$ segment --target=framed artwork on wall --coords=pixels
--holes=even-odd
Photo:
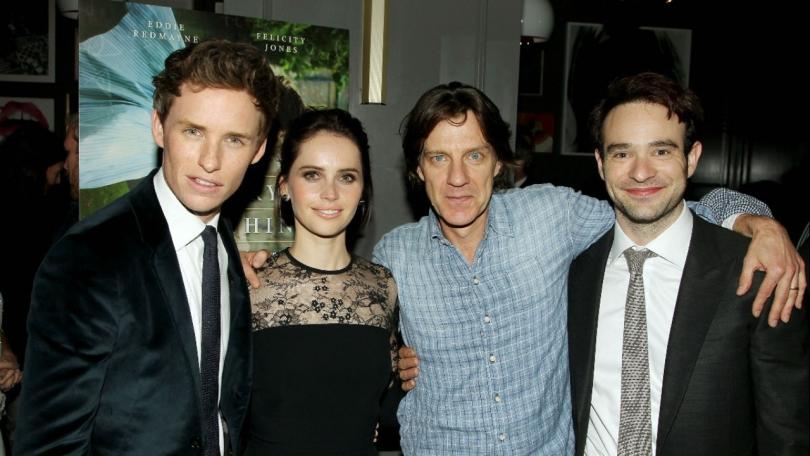
[[[55,124],[55,103],[53,99],[45,98],[9,97],[0,96],[0,140],[13,131],[15,121],[29,120],[38,122],[52,131],[57,131]]]
[[[554,127],[554,116],[552,113],[544,112],[537,113],[533,112],[520,112],[517,114],[516,143],[516,149],[532,153],[551,153],[553,149]]]
[[[561,126],[561,153],[572,155],[591,155],[595,148],[589,131],[588,118],[591,110],[604,95],[611,81],[626,76],[648,71],[658,72],[675,80],[684,87],[688,87],[691,44],[691,30],[653,27],[615,26],[591,23],[568,22],[566,33],[566,48],[563,84],[564,91]]]
[[[3,17],[0,21],[0,81],[53,83],[55,79],[55,0],[40,1],[21,1],[3,2]]]

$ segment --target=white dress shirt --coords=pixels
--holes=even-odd
[[[161,167],[153,179],[154,186],[161,209],[167,222],[179,264],[193,325],[199,366],[201,354],[202,296],[202,268],[204,244],[201,235],[207,224],[216,228],[220,215],[216,214],[206,225],[200,218],[187,210],[173,193],[166,181]],[[223,367],[229,339],[230,317],[230,302],[227,275],[228,257],[220,235],[218,239],[218,257],[220,276],[221,332],[218,392],[221,393]],[[224,455],[224,436],[222,427],[219,426],[220,453]],[[220,413],[220,423],[222,418]]]
[[[629,282],[629,271],[623,252],[630,247],[647,248],[658,256],[645,260],[643,272],[647,320],[652,434],[652,454],[655,455],[662,385],[669,335],[680,283],[692,235],[693,215],[684,205],[682,213],[674,223],[655,239],[644,246],[636,246],[616,223],[613,244],[609,255],[604,278],[598,317],[595,351],[594,374],[588,432],[585,447],[585,456],[611,456],[617,454],[620,410],[622,349],[624,320],[624,310]]]

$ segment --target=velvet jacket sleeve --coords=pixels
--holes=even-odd
[[[68,236],[56,245],[45,259],[35,279],[29,321],[29,342],[15,443],[15,454],[86,454],[89,450],[94,417],[98,409],[109,357],[116,345],[118,317],[113,306],[119,293],[119,282],[114,273],[115,268],[100,261],[107,255],[99,255],[76,241],[77,236]]]

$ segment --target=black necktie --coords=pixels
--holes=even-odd
[[[217,235],[216,228],[207,225],[202,234],[204,244],[202,278],[202,301],[201,358],[200,366],[201,382],[201,394],[204,428],[204,456],[219,456],[218,403],[218,375],[220,355],[220,279],[218,257]]]

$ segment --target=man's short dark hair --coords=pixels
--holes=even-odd
[[[206,88],[219,88],[246,91],[254,100],[254,104],[262,112],[261,135],[266,136],[276,118],[278,95],[278,83],[274,74],[264,53],[256,47],[246,43],[234,42],[222,39],[213,39],[200,42],[172,52],[165,60],[165,69],[152,79],[155,87],[153,106],[162,122],[165,121],[175,96],[180,96],[180,88],[185,83],[189,84],[194,91]]]
[[[703,121],[703,110],[699,99],[691,90],[660,74],[651,72],[646,72],[635,75],[624,77],[611,83],[608,88],[607,94],[596,106],[592,111],[590,117],[591,132],[594,142],[598,148],[601,155],[605,152],[604,148],[603,125],[606,118],[613,109],[626,103],[641,102],[655,104],[663,106],[668,109],[668,117],[676,115],[679,122],[685,124],[684,153],[688,153],[696,139],[698,131]]]
[[[496,153],[497,160],[508,166],[513,166],[514,154],[510,142],[510,125],[503,120],[497,107],[485,94],[476,88],[459,82],[453,82],[436,86],[423,94],[403,121],[400,131],[407,172],[410,182],[417,186],[421,184],[417,171],[425,141],[435,127],[442,121],[449,121],[458,117],[466,118],[467,112],[472,111],[481,127],[483,136]],[[495,178],[495,185],[500,188],[508,186],[504,178],[504,172]]]

